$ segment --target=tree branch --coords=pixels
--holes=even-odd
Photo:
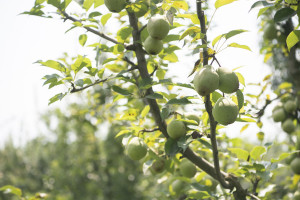
[[[81,88],[76,88],[74,84],[75,83],[71,83],[72,89],[70,92],[71,93],[75,93],[86,89],[90,87],[100,83],[105,82],[109,79],[107,78],[102,80],[99,79],[95,81],[95,82],[91,84]]]
[[[261,199],[254,195],[249,193],[247,193],[247,196],[251,197],[253,199],[257,200],[261,200]]]
[[[95,34],[113,43],[118,44],[124,45],[125,49],[130,50],[134,50],[134,46],[132,45],[125,44],[121,43],[114,39],[108,36],[103,33],[99,32],[99,31],[94,29],[90,27],[83,26],[86,30]],[[70,20],[74,22],[80,22],[80,23],[83,21],[76,19],[68,14],[64,11],[60,10],[60,11],[65,18],[65,20]]]

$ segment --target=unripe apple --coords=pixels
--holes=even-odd
[[[237,75],[231,70],[227,68],[221,67],[219,68],[218,68],[216,72],[218,73],[219,77],[219,90],[223,92],[224,93],[232,93],[237,91],[239,87],[239,80]]]
[[[239,110],[237,106],[234,102],[227,98],[222,97],[218,99],[218,100],[213,108],[212,112],[213,116],[217,122],[223,125],[227,125],[235,122],[239,112]]]
[[[183,159],[180,164],[179,167],[181,174],[186,177],[190,178],[194,177],[197,171],[197,170],[194,164],[189,161],[190,160],[184,159]]]
[[[118,13],[125,8],[126,4],[126,0],[104,0],[104,2],[107,8],[112,12]]]
[[[187,132],[185,124],[183,121],[180,121],[175,119],[173,120],[168,124],[167,129],[168,135],[173,139],[177,139],[187,134]]]
[[[292,171],[296,174],[300,174],[300,157],[298,157],[296,158],[292,161],[290,166],[291,166]]]
[[[300,192],[298,191],[296,191],[294,195],[293,200],[300,200]]]
[[[273,108],[272,113],[273,113],[277,110],[281,108],[283,108],[283,106],[282,102],[280,102]]]
[[[152,172],[156,173],[160,173],[164,171],[165,165],[165,160],[163,159],[159,159],[155,161],[154,161],[151,166],[151,168]]]
[[[276,38],[277,36],[277,31],[275,26],[272,22],[271,24],[267,24],[266,28],[264,30],[263,38],[266,40],[270,40],[270,41]]]
[[[297,110],[297,105],[295,101],[293,100],[289,100],[284,103],[284,108],[286,112],[291,113],[292,113]]]
[[[147,147],[143,140],[137,137],[135,137],[131,139],[128,144],[127,149],[128,156],[133,160],[139,160],[143,158],[147,153]]]
[[[150,36],[155,39],[160,40],[164,39],[168,34],[170,28],[169,25],[168,21],[163,18],[163,16],[159,15],[155,15],[150,18],[147,25],[147,29]]]
[[[176,180],[172,182],[172,187],[173,191],[177,194],[179,194],[184,190],[184,186],[185,186],[184,182],[180,180]]]
[[[189,115],[188,115],[185,117],[189,120],[192,120],[197,122],[198,125],[200,123],[200,119],[197,115],[191,114]]]
[[[156,54],[160,53],[163,48],[163,42],[160,40],[155,39],[150,36],[144,41],[144,47],[147,52],[152,55],[156,55]]]
[[[287,133],[292,133],[296,128],[294,124],[292,119],[288,118],[290,119],[286,119],[282,124],[282,129]]]
[[[272,113],[273,120],[276,122],[281,122],[285,120],[286,118],[286,114],[284,109],[283,108],[279,108],[277,109],[273,112]]]
[[[219,86],[219,76],[214,70],[211,65],[206,65],[196,74],[193,80],[195,90],[202,96],[205,96],[215,91]]]

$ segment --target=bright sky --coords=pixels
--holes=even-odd
[[[47,87],[42,87],[43,81],[41,79],[44,75],[54,73],[53,71],[32,63],[38,60],[56,59],[66,52],[73,56],[78,53],[83,54],[89,52],[81,47],[78,42],[78,36],[85,32],[79,29],[65,34],[65,31],[70,27],[68,23],[64,23],[59,19],[48,19],[18,14],[28,10],[33,6],[35,0],[24,0],[16,2],[12,1],[3,1],[0,8],[0,25],[1,23],[0,42],[1,46],[0,51],[0,89],[2,93],[2,97],[0,101],[0,147],[10,136],[16,144],[22,144],[32,138],[40,134],[41,123],[39,120],[39,114],[45,113],[47,109],[51,109],[58,106],[63,106],[66,102],[58,102],[48,107],[48,99],[64,89],[59,87],[48,91]],[[269,69],[262,64],[263,57],[259,55],[258,42],[258,31],[256,27],[258,23],[256,16],[258,11],[248,13],[251,4],[249,1],[241,0],[226,6],[220,8],[214,17],[214,21],[219,23],[217,27],[211,27],[212,31],[209,32],[209,40],[211,40],[216,36],[234,29],[245,29],[251,31],[235,37],[233,41],[242,44],[248,45],[253,51],[229,49],[221,53],[217,57],[221,64],[232,69],[239,66],[245,66],[238,71],[245,76],[247,83],[260,81],[266,74],[270,73]],[[191,59],[184,59],[173,67],[174,72],[182,71],[182,78],[186,78],[193,66],[192,62],[198,59],[194,58],[191,63]],[[233,136],[240,136],[239,129],[228,128],[233,131]],[[270,132],[276,132],[276,126],[268,126],[266,129]],[[251,131],[246,131],[242,134],[251,134]],[[253,136],[248,136],[253,138],[256,133],[252,131]],[[269,135],[271,139],[274,136]]]

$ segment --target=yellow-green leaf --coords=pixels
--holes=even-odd
[[[215,8],[218,9],[218,8],[231,3],[237,0],[217,0],[215,3]]]
[[[103,15],[101,18],[101,22],[103,26],[105,25],[112,15],[112,13],[110,13]]]
[[[237,156],[237,158],[243,160],[247,161],[249,156],[250,155],[248,151],[238,148],[228,148],[229,151]]]
[[[148,105],[142,110],[141,115],[142,119],[143,118],[148,114],[150,110],[150,106]]]
[[[250,124],[247,124],[245,125],[241,128],[240,133],[241,133],[247,129],[249,125]]]
[[[228,45],[228,47],[232,47],[239,48],[251,51],[251,49],[246,45],[241,45],[237,43],[232,43]]]
[[[300,38],[300,30],[295,30],[291,32],[288,36],[286,42],[289,50],[295,45],[299,42]]]
[[[266,148],[262,146],[256,146],[251,150],[250,154],[251,158],[255,160],[259,160],[261,159],[261,155],[266,152]]]
[[[186,12],[188,10],[188,6],[187,2],[183,1],[176,1],[173,3],[173,7],[185,10]]]
[[[79,36],[79,43],[83,46],[84,46],[87,40],[87,35],[85,34],[83,34]]]

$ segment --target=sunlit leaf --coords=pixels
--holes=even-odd
[[[262,154],[266,152],[266,148],[262,146],[256,146],[251,150],[250,154],[251,158],[255,160],[260,160]]]
[[[1,186],[0,191],[1,191],[5,193],[13,194],[19,197],[23,196],[22,195],[22,193],[21,189],[15,187],[10,185],[7,185],[2,187]]]
[[[101,18],[101,22],[103,26],[104,26],[111,17],[112,15],[112,13],[110,13],[103,15]]]
[[[49,60],[45,62],[40,61],[36,61],[39,63],[43,65],[44,66],[52,68],[57,70],[61,72],[65,72],[67,71],[64,65],[59,62],[53,60]]]
[[[228,45],[228,47],[232,47],[239,48],[251,51],[251,49],[246,45],[241,45],[237,43],[232,43]]]
[[[299,42],[300,38],[300,30],[295,30],[291,32],[288,36],[286,40],[287,45],[289,50]]]
[[[277,11],[274,16],[274,22],[276,23],[287,20],[288,19],[294,16],[295,14],[296,16],[296,11],[288,7],[284,7],[286,8],[283,8]]]
[[[218,9],[218,8],[231,3],[237,0],[217,0],[215,3],[215,8]]]
[[[236,92],[237,99],[238,103],[239,111],[244,105],[244,96],[241,90],[238,89]]]
[[[79,36],[79,43],[82,45],[80,46],[84,46],[87,40],[87,35],[85,34],[83,34]]]
[[[249,156],[250,155],[248,151],[238,148],[228,148],[229,151],[237,156],[237,158],[243,160],[247,161]]]
[[[249,126],[249,124],[244,125],[241,129],[240,132],[241,133],[246,130]]]
[[[113,85],[112,88],[114,91],[125,96],[131,95],[132,94],[128,91],[124,89],[119,87],[120,86]]]

